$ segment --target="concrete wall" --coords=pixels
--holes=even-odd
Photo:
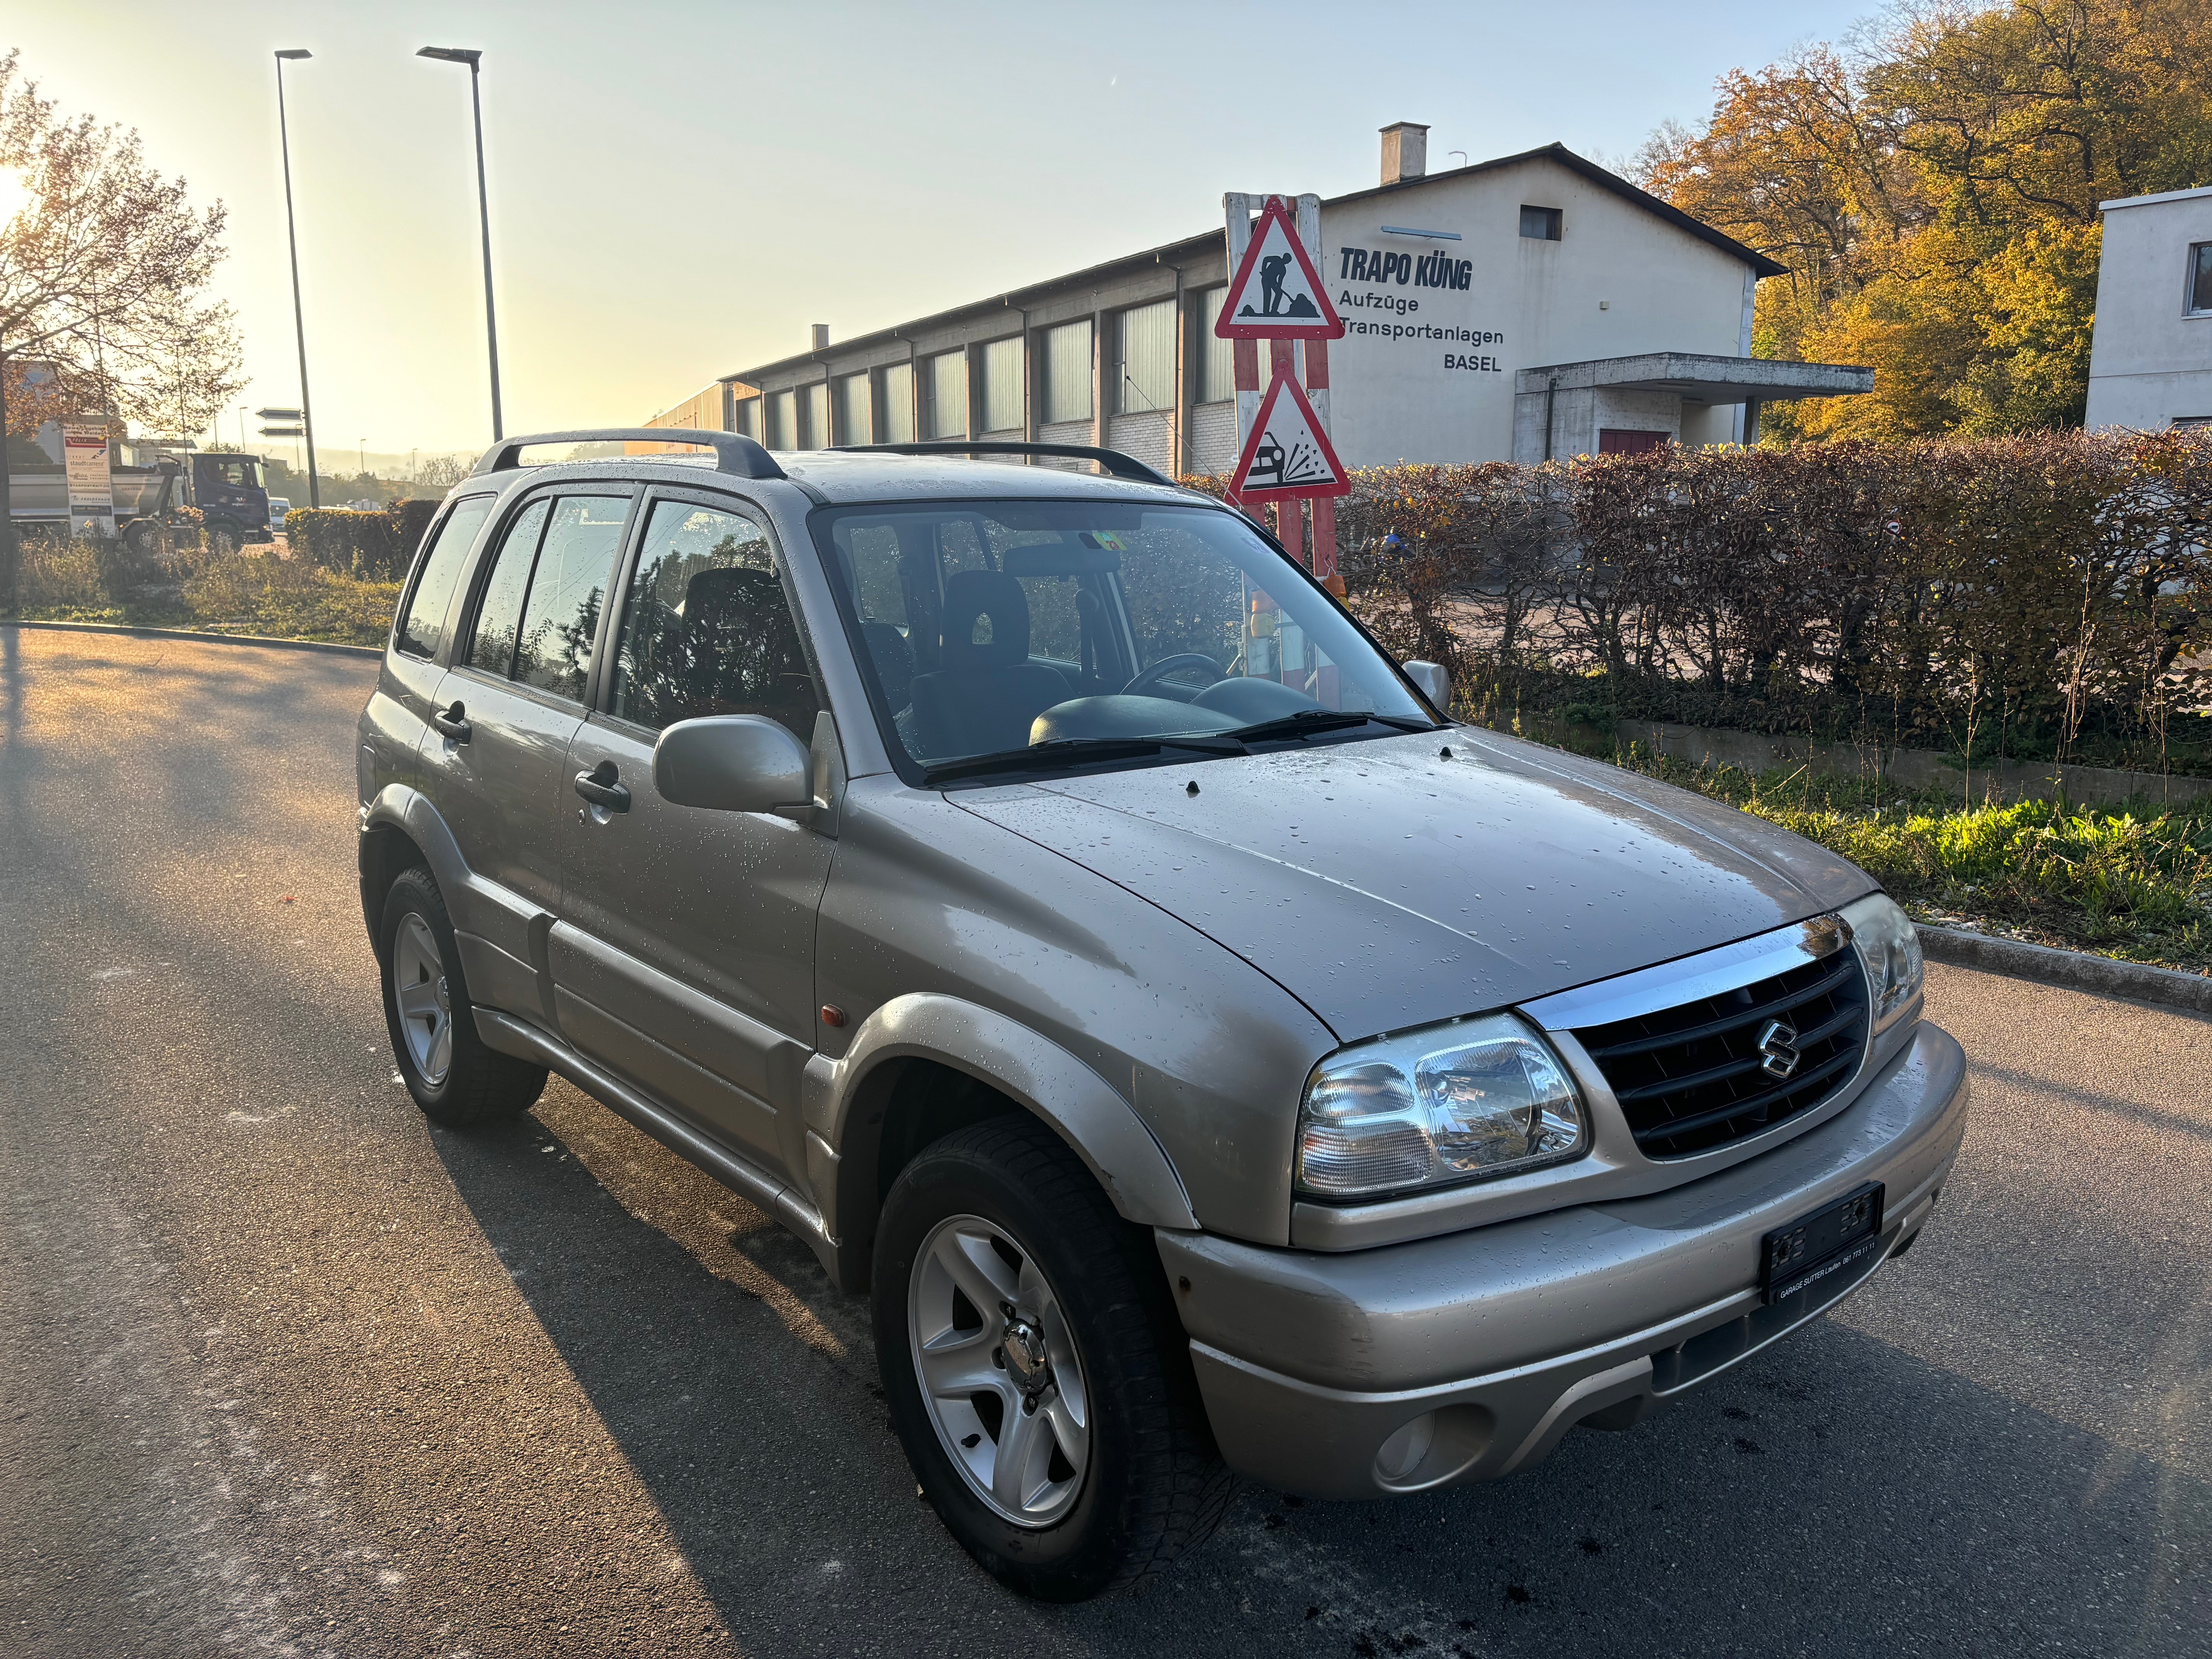
[[[1741,351],[1743,263],[1546,158],[1510,167],[1435,180],[1414,191],[1323,206],[1321,270],[1351,331],[1331,347],[1333,440],[1350,466],[1509,459],[1514,453],[1514,371],[1524,368],[1662,350],[1735,356]],[[1471,261],[1472,283],[1464,289],[1347,278],[1346,248]],[[1562,238],[1557,242],[1521,237],[1518,214],[1523,204],[1562,210]],[[1382,234],[1382,224],[1460,233],[1458,243]],[[1665,419],[1651,418],[1650,428],[1688,436],[1680,399]],[[1692,415],[1701,432],[1719,441],[1730,421],[1711,422],[1698,405]],[[1595,449],[1598,401],[1585,395],[1588,436],[1578,447]],[[1411,331],[1430,327],[1463,331],[1480,339],[1443,341]]]
[[[2186,313],[2187,251],[2192,243],[2212,242],[2212,189],[2110,208],[2106,211],[2087,411],[2087,426],[2160,429],[2182,419],[2212,417],[2212,315]]]

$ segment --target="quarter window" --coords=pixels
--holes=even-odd
[[[773,546],[762,527],[740,515],[680,501],[655,503],[625,608],[611,705],[613,714],[656,731],[679,720],[714,715],[757,714],[775,720],[804,742],[811,740],[819,700],[776,566]]]
[[[612,565],[630,502],[623,497],[571,497],[557,500],[550,512],[529,587],[515,653],[514,678],[565,698],[582,702]]]
[[[419,574],[398,634],[398,647],[403,652],[425,659],[434,657],[441,647],[446,617],[462,568],[478,533],[491,512],[494,496],[480,495],[463,498],[451,507],[433,531],[418,561]]]

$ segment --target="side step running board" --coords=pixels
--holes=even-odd
[[[660,1142],[762,1208],[807,1243],[836,1283],[836,1246],[825,1234],[818,1210],[787,1183],[689,1125],[660,1105],[584,1058],[572,1048],[530,1024],[498,1011],[478,1007],[474,1012],[478,1034],[488,1048],[547,1066]]]

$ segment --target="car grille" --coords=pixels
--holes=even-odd
[[[1852,1079],[1862,1056],[1868,1020],[1866,983],[1856,951],[1846,945],[1833,953],[1748,985],[1657,1012],[1573,1031],[1617,1097],[1638,1147],[1650,1158],[1680,1156],[1716,1148],[1779,1124],[1820,1105]],[[1797,1053],[1797,1062],[1786,1076],[1776,1076],[1761,1043],[1775,1021],[1786,1030],[1775,1035]]]

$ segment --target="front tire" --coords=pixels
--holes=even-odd
[[[1034,1118],[1010,1115],[933,1142],[901,1172],[886,1200],[873,1252],[874,1321],[878,1358],[895,1425],[927,1498],[950,1531],[985,1569],[1022,1594],[1054,1601],[1079,1601],[1164,1566],[1211,1533],[1225,1507],[1231,1484],[1208,1431],[1187,1351],[1148,1232],[1123,1220],[1067,1146]]]
[[[544,1091],[548,1069],[491,1049],[477,1036],[451,921],[441,894],[428,871],[417,866],[401,872],[387,892],[377,939],[384,1006],[397,1069],[419,1108],[433,1121],[449,1127],[465,1127],[512,1118],[528,1109]]]

